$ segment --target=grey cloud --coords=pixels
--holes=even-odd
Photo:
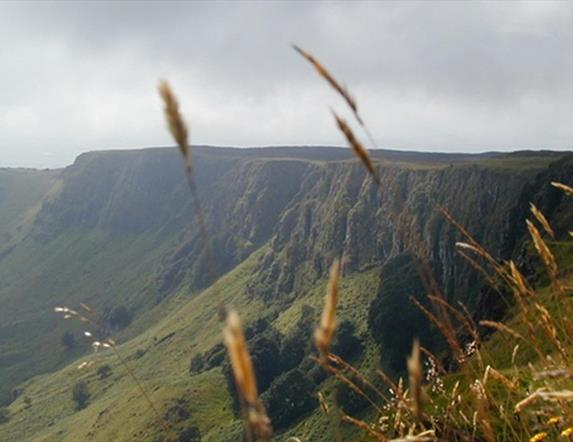
[[[192,138],[197,143],[248,145],[303,143],[338,144],[343,142],[331,123],[328,106],[344,109],[339,100],[289,46],[294,41],[315,53],[356,94],[363,112],[381,146],[446,150],[482,150],[510,148],[570,148],[573,131],[573,120],[569,108],[573,100],[573,50],[573,3],[554,2],[147,2],[44,2],[0,3],[0,165],[59,166],[69,163],[82,150],[169,144],[155,91],[156,79],[166,77],[173,83],[192,122]]]

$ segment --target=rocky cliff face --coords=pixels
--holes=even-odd
[[[523,167],[503,158],[460,156],[376,152],[394,161],[380,165],[381,185],[379,189],[347,150],[322,148],[224,149],[204,147],[193,149],[194,173],[216,262],[215,276],[224,274],[262,246],[267,246],[249,279],[248,294],[280,308],[324,276],[334,257],[344,255],[346,274],[383,266],[405,253],[404,240],[418,236],[426,246],[435,275],[449,297],[473,302],[479,286],[476,278],[454,252],[455,233],[436,210],[442,205],[478,239],[496,254],[508,254],[515,242],[513,224],[519,212],[516,203],[527,198],[527,184],[533,177],[523,173]],[[56,183],[34,211],[27,234],[0,258],[0,303],[0,362],[1,393],[29,376],[56,368],[78,355],[57,350],[63,326],[46,312],[61,303],[74,305],[85,301],[104,311],[122,303],[130,312],[140,330],[152,324],[150,312],[177,291],[195,292],[211,283],[197,223],[180,159],[174,149],[150,149],[141,151],[95,152],[82,155],[49,183]],[[537,170],[551,161],[541,154]]]
[[[380,166],[381,186],[377,186],[357,163],[337,150],[295,151],[279,155],[280,149],[270,149],[268,156],[229,149],[199,148],[194,153],[194,172],[216,260],[215,275],[222,275],[270,240],[270,249],[261,259],[250,284],[253,295],[272,300],[297,292],[323,276],[335,256],[344,256],[346,274],[382,264],[406,251],[405,242],[419,237],[427,252],[438,283],[442,285],[447,296],[471,301],[477,290],[475,277],[456,255],[453,245],[458,237],[439,212],[444,207],[485,246],[497,255],[506,256],[512,252],[517,238],[523,234],[522,224],[514,228],[534,185],[531,176],[514,169],[472,163],[467,157],[451,163],[437,162],[387,163]],[[84,153],[62,175],[61,193],[46,203],[36,218],[34,233],[38,238],[53,238],[65,230],[98,229],[114,234],[136,234],[146,232],[177,238],[173,247],[163,258],[157,272],[159,297],[164,297],[186,281],[196,290],[209,284],[207,265],[180,160],[172,150],[157,149],[135,152]]]
[[[483,244],[496,254],[501,254],[510,226],[510,212],[527,181],[527,177],[477,166],[462,166],[418,169],[390,166],[381,168],[381,185],[379,189],[358,164],[328,164],[310,167],[297,194],[285,209],[276,228],[270,247],[253,276],[252,292],[270,299],[304,288],[308,281],[323,277],[334,257],[343,255],[345,259],[345,272],[349,273],[373,266],[382,266],[389,260],[404,253],[408,239],[420,237],[428,253],[435,276],[448,296],[466,300],[475,290],[476,279],[468,276],[468,267],[455,255],[454,244],[459,238],[438,211],[440,207],[445,208]]]
[[[196,151],[194,172],[220,274],[230,269],[263,244],[272,239],[270,251],[263,257],[252,284],[253,292],[268,299],[297,290],[301,280],[321,278],[335,256],[345,255],[345,272],[352,272],[368,266],[378,265],[404,252],[404,239],[416,236],[423,240],[438,278],[444,285],[447,293],[466,290],[473,282],[462,283],[463,271],[453,253],[454,231],[445,224],[437,209],[444,207],[480,241],[495,253],[502,254],[512,247],[507,237],[515,214],[511,212],[530,178],[514,171],[458,162],[455,166],[438,163],[389,164],[381,166],[381,187],[377,187],[357,163],[339,155],[328,157],[314,153],[310,158],[282,156],[256,157],[251,152],[227,154],[224,149],[203,148]],[[179,159],[173,151],[159,149],[134,152],[93,153],[81,155],[62,175],[63,186],[60,194],[46,203],[36,219],[34,234],[38,237],[53,237],[68,229],[98,229],[115,234],[135,234],[143,232],[178,233],[177,245],[170,255],[164,257],[160,278],[161,291],[168,292],[187,276],[193,287],[200,288],[208,284],[197,225],[191,207],[189,193]]]

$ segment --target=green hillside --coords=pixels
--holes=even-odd
[[[60,170],[48,170],[42,171],[30,169],[14,169],[2,168],[0,172],[0,253],[4,252],[22,236],[40,208],[42,201],[50,191],[56,191],[56,183]]]
[[[420,235],[429,251],[432,269],[450,302],[461,300],[482,316],[500,306],[484,304],[483,279],[455,253],[454,244],[461,238],[435,209],[443,206],[494,254],[507,258],[520,253],[525,233],[523,223],[529,200],[536,200],[564,236],[572,207],[547,188],[549,180],[572,181],[572,160],[550,153],[468,156],[391,153],[393,161],[382,166],[380,190],[345,150],[324,148],[226,149],[203,147],[194,150],[195,175],[215,256],[217,284],[211,282],[182,167],[176,152],[168,149],[87,153],[61,172],[0,171],[0,180],[10,197],[1,199],[0,233],[22,230],[6,239],[10,246],[0,260],[0,393],[10,412],[10,419],[0,425],[0,440],[162,440],[166,435],[129,374],[110,349],[92,355],[84,324],[63,320],[52,311],[58,305],[77,309],[83,302],[104,316],[103,328],[119,343],[116,349],[136,375],[169,427],[178,435],[200,433],[204,441],[240,440],[242,429],[228,385],[228,365],[220,348],[221,328],[217,312],[220,305],[237,308],[251,335],[248,342],[259,356],[263,398],[269,401],[295,377],[307,397],[304,412],[268,410],[277,416],[278,441],[295,435],[303,440],[333,440],[331,419],[322,415],[315,400],[318,389],[332,402],[340,387],[323,376],[312,362],[298,350],[311,351],[310,339],[322,305],[327,269],[334,258],[344,253],[345,259],[340,304],[341,321],[346,327],[338,345],[358,367],[370,374],[379,366],[399,374],[412,333],[403,333],[395,345],[385,350],[389,334],[405,324],[410,329],[416,311],[407,298],[421,290],[412,286],[402,234]],[[76,410],[70,391],[79,379],[87,382],[90,394],[86,409]],[[386,215],[395,208],[396,195],[404,195],[405,203],[400,234]],[[438,353],[444,346],[435,329],[428,327],[429,342]],[[75,345],[62,345],[64,332],[73,332]],[[120,306],[128,313],[124,322],[112,319]],[[96,370],[109,364],[112,374],[101,379]],[[359,415],[368,415],[367,408],[348,399]],[[31,179],[11,178],[11,174],[30,174]],[[94,361],[90,368],[77,369],[83,361]],[[380,332],[379,317],[389,330]],[[356,435],[353,429],[345,426],[341,431]]]

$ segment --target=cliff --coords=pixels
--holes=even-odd
[[[11,402],[11,389],[32,376],[59,369],[87,352],[90,344],[81,339],[82,328],[60,320],[51,313],[54,306],[87,303],[109,320],[111,311],[121,305],[129,312],[130,326],[111,328],[115,337],[131,346],[162,339],[161,329],[176,334],[175,341],[198,352],[212,351],[218,340],[215,304],[223,301],[244,306],[248,320],[264,317],[284,345],[305,304],[319,305],[324,277],[334,257],[344,256],[344,276],[350,281],[349,292],[356,295],[356,315],[347,318],[365,346],[375,343],[386,345],[387,333],[380,326],[380,317],[390,328],[405,326],[404,342],[425,330],[414,327],[408,296],[420,291],[409,263],[405,240],[420,238],[429,255],[429,265],[448,299],[462,301],[472,308],[488,309],[480,300],[481,280],[453,250],[458,235],[437,210],[443,206],[492,253],[504,257],[519,255],[524,232],[522,220],[529,200],[543,201],[542,209],[564,230],[573,211],[560,197],[548,198],[548,180],[572,181],[571,160],[551,152],[469,155],[458,155],[375,151],[382,183],[378,187],[346,149],[312,147],[251,149],[199,147],[193,149],[193,170],[215,258],[214,275],[223,279],[221,294],[214,292],[197,222],[180,158],[174,149],[85,153],[63,171],[51,172],[49,180],[43,181],[42,192],[33,191],[17,213],[26,214],[26,228],[17,233],[19,214],[5,223],[7,235],[0,261],[0,378],[2,401]],[[188,355],[169,344],[169,354],[149,352],[149,380],[162,371],[172,377],[188,364]],[[386,352],[381,361],[399,370],[396,360],[404,360],[399,342],[393,351]],[[61,336],[70,328],[77,337],[78,345],[72,349],[62,347]],[[282,368],[269,378],[269,391],[279,388],[274,380]],[[205,376],[221,376],[219,363]],[[7,185],[0,203],[16,190]],[[201,331],[189,317],[209,324]],[[360,295],[357,287],[368,287],[368,292]]]

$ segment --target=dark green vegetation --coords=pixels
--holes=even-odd
[[[368,373],[378,366],[400,373],[414,335],[438,352],[442,344],[437,333],[407,299],[411,294],[423,301],[423,293],[401,237],[416,231],[426,244],[434,273],[450,302],[461,300],[481,316],[504,311],[504,305],[488,300],[480,278],[454,251],[459,236],[435,209],[442,205],[488,249],[501,257],[521,256],[520,263],[534,269],[538,265],[523,252],[524,222],[530,199],[536,202],[563,236],[572,224],[573,211],[559,192],[549,187],[549,181],[573,182],[573,162],[554,153],[529,153],[470,155],[376,152],[374,157],[389,160],[381,168],[382,189],[378,189],[347,149],[309,148],[229,149],[202,147],[193,149],[194,170],[215,255],[218,287],[212,287],[180,160],[174,149],[87,153],[63,171],[0,171],[0,303],[0,400],[9,407],[12,418],[0,426],[0,440],[85,440],[151,440],[165,436],[125,369],[109,350],[89,356],[91,341],[83,336],[85,325],[56,316],[52,308],[63,305],[76,309],[81,301],[103,314],[104,326],[120,344],[117,349],[134,371],[167,422],[181,440],[239,440],[241,429],[220,334],[216,308],[221,302],[238,308],[244,321],[262,396],[277,430],[283,435],[304,435],[305,440],[332,440],[328,421],[318,412],[316,396],[320,389],[330,401],[335,395],[346,409],[361,411],[365,404],[329,379],[310,361],[312,332],[321,308],[326,273],[333,259],[343,253],[346,257],[341,291],[339,332],[334,350]],[[387,213],[396,210],[395,195],[403,195],[413,218],[400,214],[401,226],[393,225]],[[84,382],[90,398],[78,412],[70,399],[73,386]],[[65,332],[73,335],[76,346],[61,346]],[[77,370],[82,361],[94,361],[94,366]],[[14,399],[11,392],[17,385],[24,394]],[[25,404],[24,397],[33,398],[33,407]]]
[[[72,387],[72,398],[76,404],[78,410],[85,408],[90,397],[89,389],[87,382],[83,381],[79,381]]]
[[[0,423],[4,423],[8,421],[10,416],[10,413],[8,408],[4,407],[0,407]]]

